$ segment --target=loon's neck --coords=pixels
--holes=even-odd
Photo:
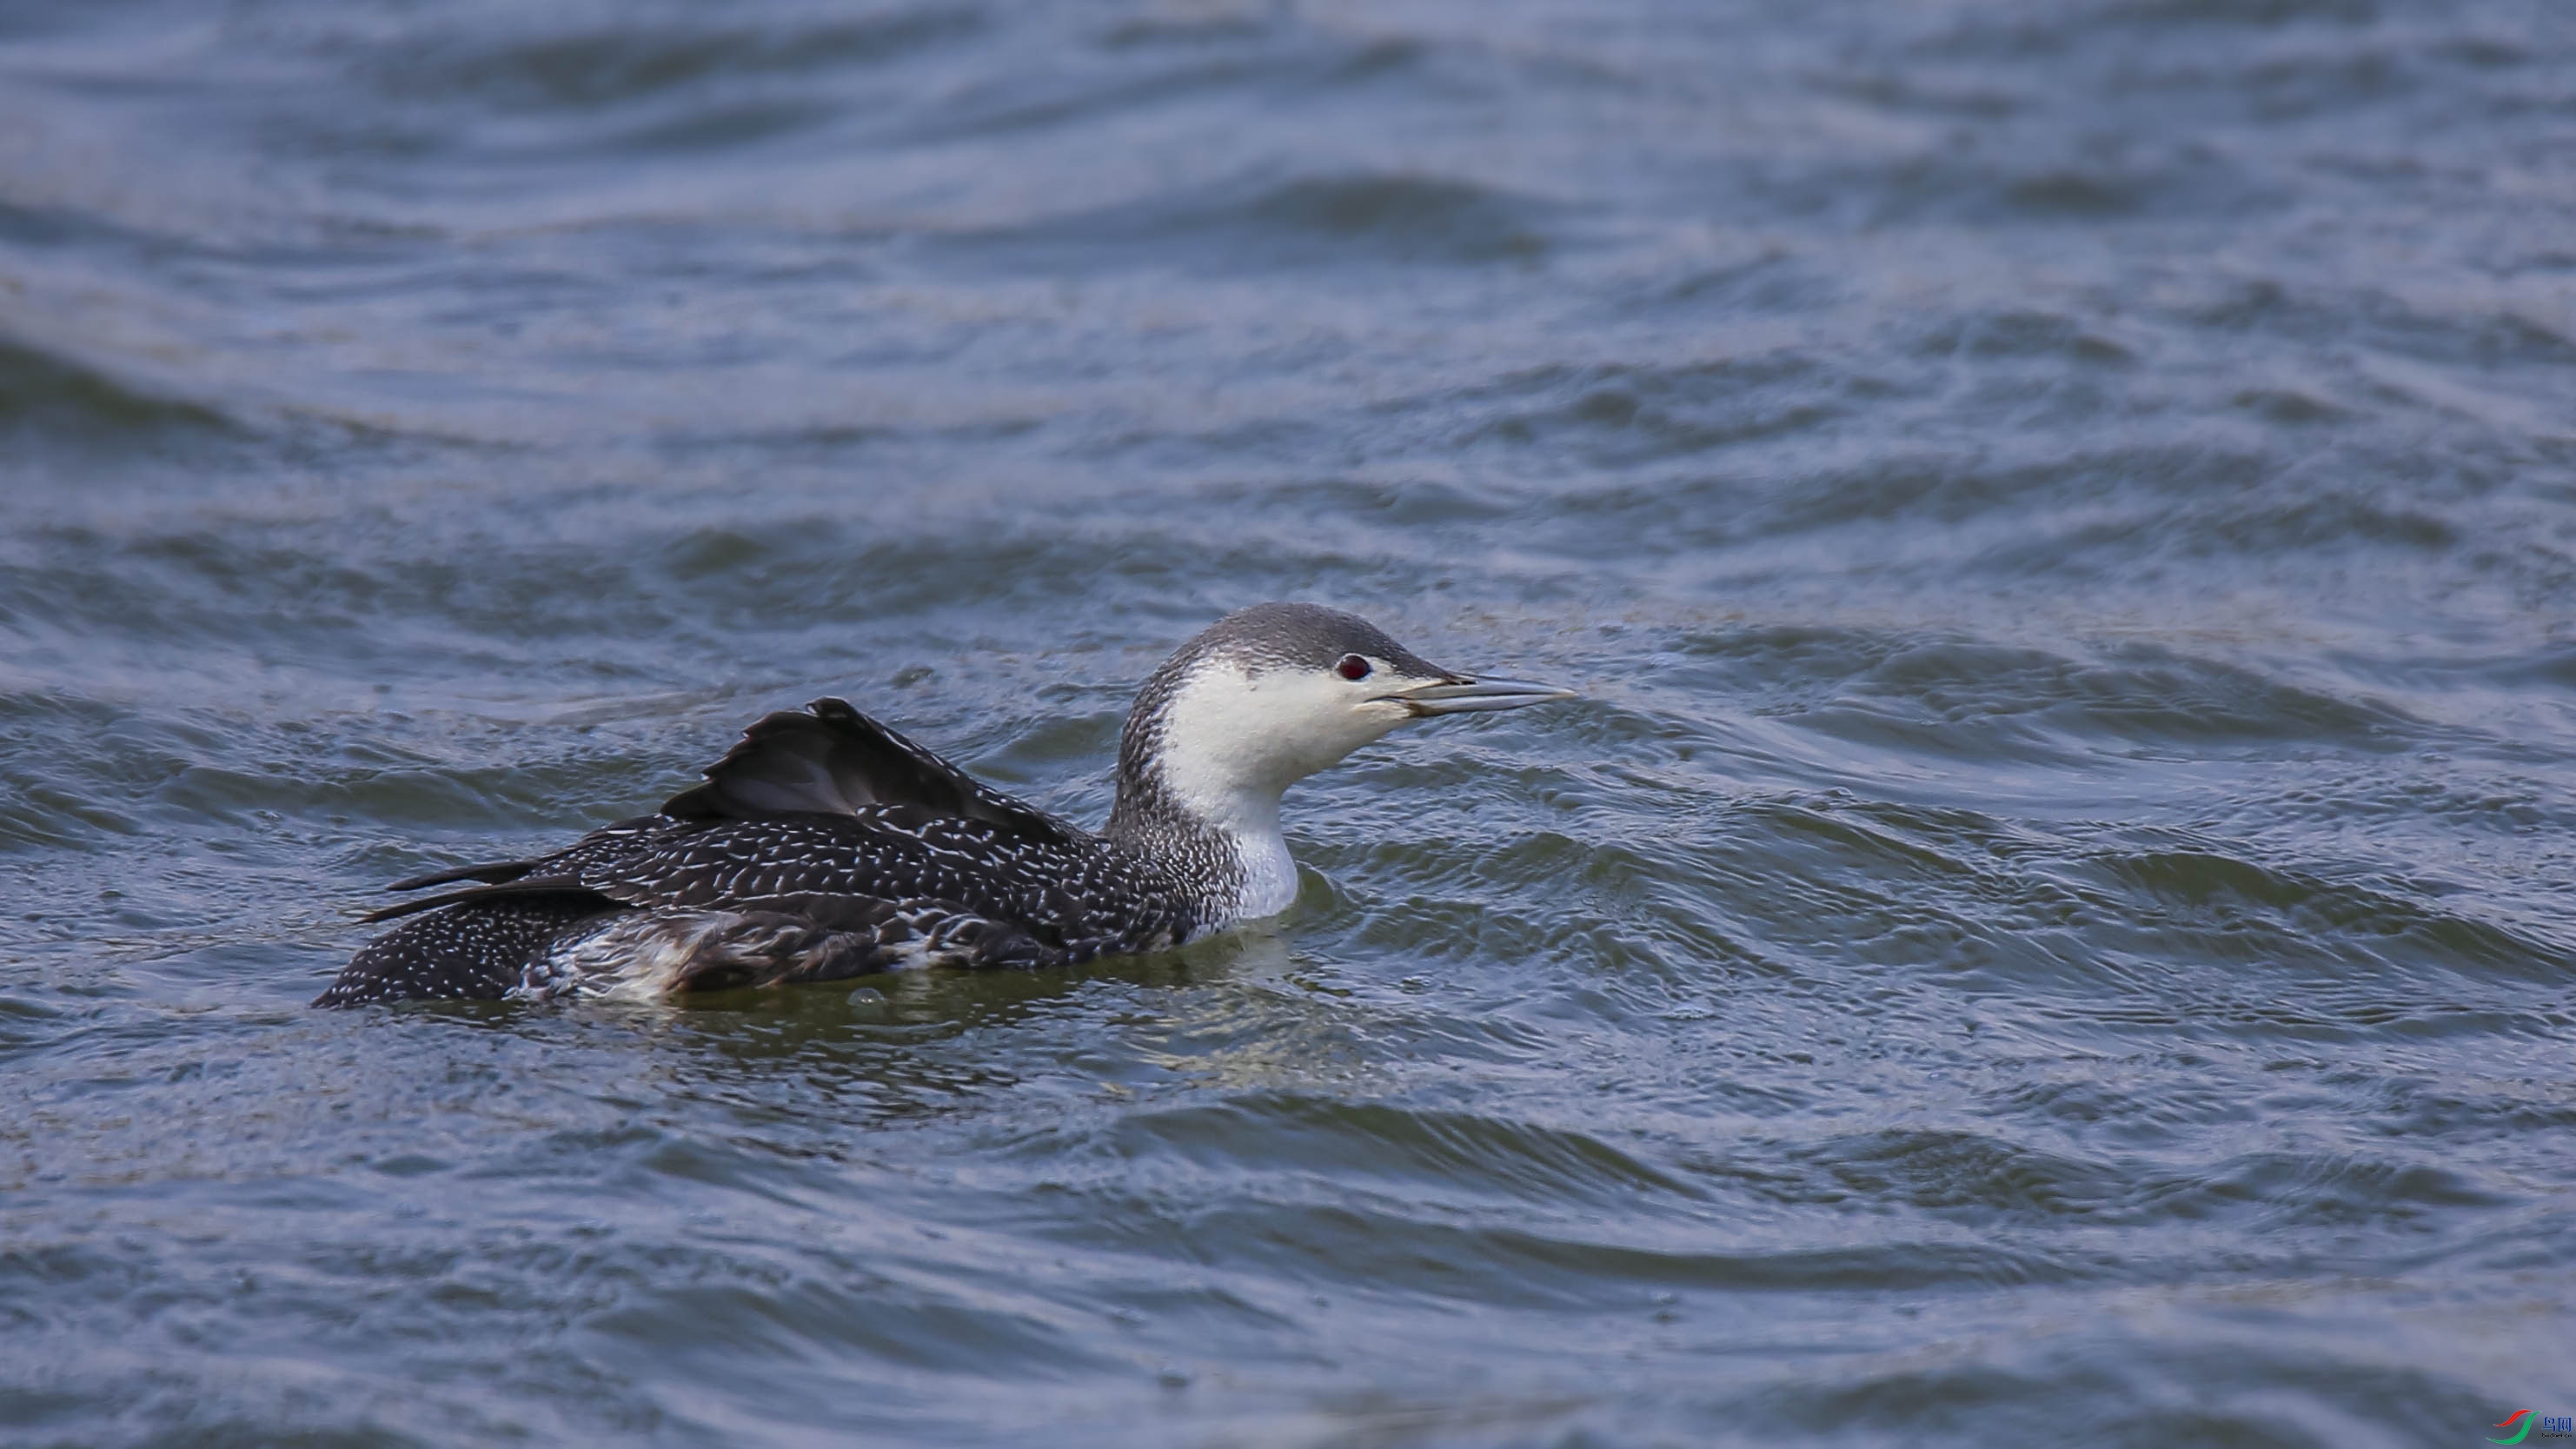
[[[1156,764],[1136,772],[1122,771],[1117,799],[1105,835],[1170,873],[1198,907],[1205,927],[1278,914],[1294,902],[1298,888],[1297,871],[1280,826],[1280,797],[1275,791],[1239,790],[1213,795],[1191,791]]]

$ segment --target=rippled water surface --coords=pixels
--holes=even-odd
[[[0,1432],[11,1445],[921,1444],[1134,1446],[2439,1445],[2481,1443],[2510,1411],[2576,1412],[2576,28],[2559,0],[1951,0],[1947,3],[611,4],[22,0],[0,9]],[[1579,684],[1582,703],[1414,729],[1291,794],[1303,898],[1279,924],[1069,974],[916,977],[647,1010],[467,1004],[309,1011],[386,879],[546,844],[658,802],[763,710],[841,693],[1047,807],[1098,820],[1126,693],[1169,647],[1223,610],[1273,596],[1356,608],[1438,661]]]

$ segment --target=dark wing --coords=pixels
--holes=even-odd
[[[555,854],[375,914],[377,921],[430,912],[400,926],[366,956],[374,977],[446,983],[411,960],[459,933],[488,936],[487,918],[525,934],[527,978],[515,986],[494,977],[490,990],[582,991],[590,977],[634,986],[638,968],[664,976],[653,990],[693,990],[823,979],[906,966],[1038,967],[1168,947],[1187,939],[1197,921],[1166,877],[1101,840],[1065,846],[979,820],[908,806],[867,805],[846,814],[795,813],[754,820],[644,817],[605,828]],[[331,1001],[371,1000],[354,985]]]
[[[403,902],[373,914],[378,921],[471,901],[585,894],[606,907],[728,909],[746,901],[784,896],[943,900],[996,920],[1052,923],[1074,937],[1116,931],[1141,909],[1153,915],[1168,883],[1138,877],[1132,864],[1094,837],[1067,844],[992,823],[908,805],[865,805],[846,813],[801,812],[754,819],[685,820],[653,815],[607,827],[550,856],[490,871],[493,879]]]
[[[655,838],[686,831],[687,824],[656,815],[621,821],[587,835],[568,848],[543,857],[480,863],[404,879],[386,887],[387,891],[402,892],[467,882],[481,882],[463,889],[410,900],[362,914],[362,922],[378,923],[470,900],[567,893],[596,897],[600,909],[615,903],[579,879],[579,870],[587,863],[625,851],[649,848]]]
[[[812,701],[806,712],[776,711],[751,726],[729,752],[703,772],[706,782],[670,798],[656,817],[623,822],[582,841],[575,851],[606,836],[633,837],[674,821],[752,820],[807,813],[853,816],[868,806],[909,805],[929,814],[980,820],[1033,839],[1069,846],[1089,840],[1086,831],[979,783],[966,773],[836,697]],[[401,892],[471,881],[492,887],[518,883],[517,895],[572,887],[551,868],[564,858],[557,856],[478,863],[399,880],[386,889]],[[497,893],[470,889],[403,903],[363,917],[376,922]]]
[[[804,712],[776,711],[751,726],[725,756],[704,771],[706,782],[669,799],[661,813],[679,819],[758,819],[797,813],[851,814],[868,805],[915,806],[934,814],[977,819],[1023,834],[1069,844],[1084,836],[1076,827],[979,783],[958,768],[836,697],[814,700]]]

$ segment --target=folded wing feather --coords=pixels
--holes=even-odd
[[[609,836],[649,835],[675,828],[672,822],[703,824],[800,814],[857,815],[870,808],[910,807],[932,815],[977,819],[1027,837],[1068,845],[1087,837],[1081,829],[976,781],[965,772],[836,697],[814,700],[805,711],[775,711],[752,725],[726,754],[703,771],[704,782],[668,799],[658,815],[613,825],[556,855],[473,864],[399,880],[386,889],[399,892],[472,882],[462,889],[407,901],[368,913],[363,920],[380,922],[463,902],[516,896],[570,894],[598,896],[604,906],[623,894],[560,868]]]
[[[751,725],[729,753],[705,770],[705,782],[666,801],[661,813],[681,819],[756,818],[785,813],[852,813],[866,805],[913,805],[937,813],[983,820],[1018,832],[1068,842],[1081,834],[1077,828],[977,781],[953,765],[836,697],[814,700],[804,712],[778,711]]]

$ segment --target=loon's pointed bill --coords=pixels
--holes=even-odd
[[[1428,716],[1515,709],[1531,705],[1577,698],[1576,691],[1559,686],[1535,682],[1504,679],[1463,678],[1399,691],[1388,697],[1406,705],[1416,715]]]
[[[1429,663],[1356,615],[1308,604],[1269,603],[1231,613],[1184,644],[1143,682],[1120,737],[1114,809],[1098,833],[1001,793],[837,698],[769,715],[659,812],[607,826],[543,857],[452,866],[403,880],[396,889],[454,888],[369,914],[396,926],[355,955],[317,1005],[429,997],[653,999],[729,988],[773,986],[928,966],[1030,969],[1165,949],[1293,906],[1302,884],[1280,823],[1283,792],[1418,717],[1511,709],[1575,697],[1554,685],[1469,677]]]

